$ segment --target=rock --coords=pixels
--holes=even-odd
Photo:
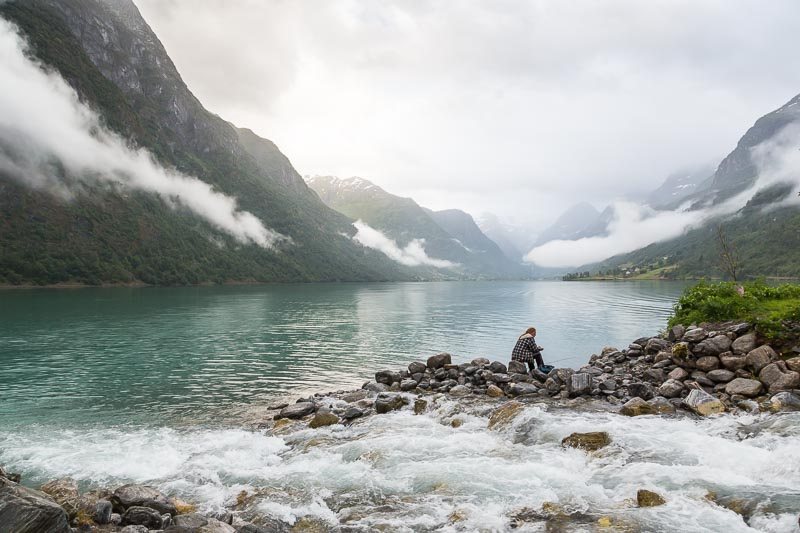
[[[681,392],[683,391],[684,387],[683,383],[674,379],[667,379],[658,389],[658,393],[666,398],[674,398],[680,396]]]
[[[488,366],[490,363],[489,359],[481,357],[482,358],[477,358],[472,360],[471,363],[472,366],[481,367]]]
[[[356,407],[350,407],[342,414],[342,418],[346,420],[352,420],[364,416],[364,411]]]
[[[489,418],[488,427],[489,429],[498,428],[508,425],[523,409],[523,404],[517,401],[510,401],[505,403],[494,411]]]
[[[591,375],[588,373],[580,372],[572,374],[566,382],[568,391],[570,396],[574,397],[590,393],[592,382]]]
[[[684,342],[678,342],[673,345],[672,350],[673,360],[677,363],[675,364],[680,364],[693,358],[693,356],[689,348],[688,343]]]
[[[414,403],[413,408],[415,415],[421,414],[427,410],[428,403],[427,400],[421,398],[417,398]]]
[[[268,522],[260,526],[249,523],[240,526],[236,531],[236,533],[290,533],[290,526],[277,520],[268,518],[261,517],[261,521],[265,521]]]
[[[661,384],[667,379],[662,370],[654,368],[650,368],[644,371],[643,377],[647,380],[655,384]]]
[[[39,489],[46,494],[47,494],[66,511],[71,521],[78,513],[80,496],[77,483],[73,478],[63,478],[51,481],[45,484]]]
[[[531,377],[542,383],[543,383],[548,379],[548,375],[543,372],[537,368],[530,372]]]
[[[120,530],[120,533],[148,533],[148,527],[141,525],[128,525]]]
[[[657,493],[645,489],[641,489],[637,491],[637,505],[640,507],[651,507],[658,506],[662,505],[666,503],[665,499]]]
[[[726,383],[730,381],[735,378],[735,373],[729,370],[723,369],[718,369],[707,372],[707,377],[712,381],[719,383]]]
[[[509,394],[512,396],[518,396],[530,394],[538,394],[539,387],[529,383],[515,383],[509,390]]]
[[[178,527],[192,530],[201,528],[209,524],[209,518],[197,512],[176,516],[173,519],[173,527]]]
[[[696,345],[693,350],[693,353],[698,356],[717,356],[722,353],[727,352],[731,347],[732,342],[730,338],[725,335],[720,334],[706,339]]]
[[[719,399],[704,391],[697,389],[693,389],[686,398],[684,398],[682,403],[697,414],[703,416],[707,416],[713,414],[721,413],[725,411],[724,405]]]
[[[380,393],[389,391],[389,386],[380,383],[372,382],[368,382],[362,387],[365,391]]]
[[[681,340],[685,342],[691,342],[695,343],[701,341],[707,337],[707,333],[705,329],[701,328],[695,328],[691,329],[688,329],[684,334]]]
[[[110,499],[115,511],[118,512],[126,510],[130,507],[135,506],[147,507],[155,510],[162,514],[167,513],[173,515],[177,514],[175,506],[168,500],[166,496],[156,489],[148,486],[135,484],[129,484],[121,487],[114,491]]]
[[[299,419],[304,417],[313,413],[315,408],[313,403],[309,402],[300,402],[288,406],[280,411],[274,418],[277,420],[282,418],[295,419]]]
[[[740,378],[736,378],[727,384],[725,390],[728,395],[740,395],[748,397],[755,397],[762,391],[762,383],[757,380]]]
[[[644,348],[645,352],[651,354],[655,354],[662,351],[668,350],[670,348],[670,344],[666,339],[655,337],[648,340]]]
[[[157,511],[148,507],[136,506],[130,506],[125,512],[122,517],[122,525],[139,525],[144,526],[148,529],[162,529],[162,521],[161,514]]]
[[[504,396],[504,392],[500,388],[495,385],[492,384],[487,387],[486,394],[488,396],[496,398]]]
[[[456,385],[449,390],[449,394],[456,397],[462,397],[467,396],[472,394],[471,388],[465,385]]]
[[[746,360],[746,356],[742,355],[735,355],[730,352],[719,355],[721,364],[724,368],[735,372],[736,371],[745,368],[747,365]]]
[[[792,357],[794,358],[787,359],[785,362],[789,370],[797,372],[800,372],[800,357]]]
[[[608,445],[611,441],[607,432],[598,432],[578,433],[577,432],[571,434],[563,439],[561,443],[564,446],[582,449],[588,451],[596,451]]]
[[[418,373],[423,373],[427,370],[427,365],[422,362],[416,361],[408,364],[408,372],[412,375]]]
[[[418,383],[415,379],[407,378],[400,381],[400,390],[405,392],[410,391],[416,388]]]
[[[111,517],[113,511],[111,502],[107,500],[101,499],[96,502],[94,512],[92,518],[96,523],[102,525],[110,523]]]
[[[686,379],[689,375],[689,374],[685,369],[678,367],[673,370],[668,374],[667,378],[678,381],[682,381]]]
[[[761,370],[758,376],[760,380],[767,386],[769,392],[772,393],[794,389],[800,387],[800,373],[793,371],[784,371],[778,363],[770,363]]]
[[[511,373],[527,374],[528,370],[526,363],[519,361],[510,361],[508,365],[508,372]]]
[[[671,342],[681,341],[682,340],[686,330],[683,325],[678,325],[671,327],[668,333],[668,340]]]
[[[318,412],[312,419],[308,425],[313,429],[326,426],[338,424],[340,420],[338,416],[332,413]]]
[[[384,395],[377,398],[374,404],[375,411],[379,414],[384,414],[392,411],[401,409],[407,403],[406,399],[398,395]]]
[[[749,352],[746,357],[746,364],[753,372],[757,374],[772,361],[776,359],[777,355],[771,347],[767,345],[763,345]]]
[[[750,333],[739,337],[732,342],[731,349],[734,354],[740,355],[744,355],[756,348],[756,333]]]
[[[496,374],[498,373],[502,374],[506,374],[508,371],[506,365],[498,361],[494,361],[489,365],[488,369],[492,372]]]
[[[653,407],[646,401],[640,397],[633,397],[620,408],[620,414],[633,417],[643,415],[655,414]]]
[[[638,397],[644,400],[649,400],[655,396],[655,391],[652,385],[648,383],[632,383],[628,385],[628,392],[631,397]]]
[[[650,405],[655,414],[672,414],[676,412],[675,406],[671,403],[664,397],[657,396],[647,401],[647,404]]]
[[[383,370],[375,373],[375,381],[382,384],[391,385],[396,382],[401,382],[401,377],[399,373],[394,371],[388,370]]]
[[[613,378],[607,378],[599,383],[598,387],[601,391],[605,391],[612,392],[616,390],[618,385],[617,381]]]
[[[800,397],[790,392],[779,392],[771,397],[767,406],[772,412],[785,411],[796,411],[800,410]]]
[[[120,514],[118,513],[112,513],[109,519],[109,523],[115,526],[117,526],[122,523],[122,518]]]
[[[702,371],[706,372],[720,368],[720,361],[718,357],[714,356],[703,356],[698,358],[695,362],[696,368]]]
[[[0,478],[0,531],[12,533],[72,533],[66,511],[45,493],[27,488],[5,478]]]
[[[447,353],[442,353],[432,356],[427,359],[427,367],[433,370],[441,368],[452,363],[451,359],[451,355]]]

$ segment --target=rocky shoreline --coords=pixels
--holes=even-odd
[[[800,350],[796,347],[779,354],[745,322],[673,327],[663,335],[637,339],[624,349],[606,347],[579,369],[557,368],[546,374],[537,370],[530,372],[519,362],[504,363],[481,358],[455,365],[450,355],[444,352],[410,364],[403,370],[381,370],[360,389],[317,394],[294,402],[272,405],[272,420],[259,423],[257,428],[277,436],[299,427],[314,429],[337,424],[355,424],[368,417],[406,409],[420,415],[442,398],[485,406],[488,430],[511,423],[527,404],[542,403],[561,408],[605,409],[626,416],[650,415],[703,417],[728,412],[776,412],[800,409]],[[243,492],[223,513],[199,514],[192,504],[169,497],[151,486],[133,485],[81,493],[76,482],[68,478],[48,482],[37,491],[20,484],[21,476],[0,469],[0,532],[36,533],[106,532],[145,533],[151,530],[178,533],[238,533],[343,531],[309,516],[290,524],[257,513],[247,505],[254,495]],[[562,444],[592,452],[610,444],[609,436],[604,432],[574,433],[563,439]],[[636,496],[639,507],[664,504],[662,496],[643,490]],[[448,421],[456,429],[462,422],[457,416]]]

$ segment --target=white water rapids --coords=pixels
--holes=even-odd
[[[302,421],[277,431],[228,428],[86,428],[67,430],[33,426],[0,431],[0,463],[23,474],[25,483],[34,486],[53,478],[72,476],[85,487],[115,487],[127,482],[151,483],[165,492],[196,503],[203,511],[231,506],[242,490],[255,495],[249,508],[290,521],[309,514],[354,531],[506,531],[512,527],[514,516],[525,508],[538,512],[546,501],[555,503],[569,518],[519,522],[516,531],[788,532],[797,531],[800,506],[800,413],[773,415],[725,415],[707,419],[649,416],[630,418],[603,411],[566,409],[531,403],[504,429],[487,429],[488,416],[497,403],[457,401],[438,398],[426,414],[415,415],[409,410],[367,417],[348,427],[340,425],[310,430]],[[561,439],[572,432],[608,431],[612,444],[594,454],[560,446]],[[637,508],[634,497],[641,487],[663,494],[668,503],[660,507]],[[722,505],[737,501],[748,510],[748,521]],[[458,417],[464,424],[454,429],[449,422]],[[717,494],[715,503],[706,498],[710,490]]]

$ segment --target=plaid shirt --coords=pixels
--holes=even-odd
[[[536,355],[538,355],[541,349],[535,342],[535,337],[529,334],[525,334],[519,338],[512,352],[512,360],[514,361],[527,362],[536,360]]]

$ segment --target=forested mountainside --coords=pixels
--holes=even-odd
[[[415,272],[351,240],[355,230],[347,218],[326,206],[305,184],[291,164],[272,142],[231,124],[206,110],[184,83],[161,43],[130,0],[19,0],[0,3],[0,16],[16,25],[29,44],[30,55],[68,82],[83,103],[99,114],[102,124],[134,147],[148,150],[159,164],[212,185],[214,191],[233,197],[241,210],[251,213],[266,227],[284,237],[272,248],[241,242],[189,210],[170,205],[155,194],[111,186],[102,181],[83,181],[71,187],[69,198],[27,185],[27,175],[6,170],[0,174],[0,283],[54,284],[59,283],[103,284],[108,283],[185,284],[212,282],[415,279]],[[0,150],[11,151],[0,135]],[[59,174],[59,162],[53,162],[52,173]]]

